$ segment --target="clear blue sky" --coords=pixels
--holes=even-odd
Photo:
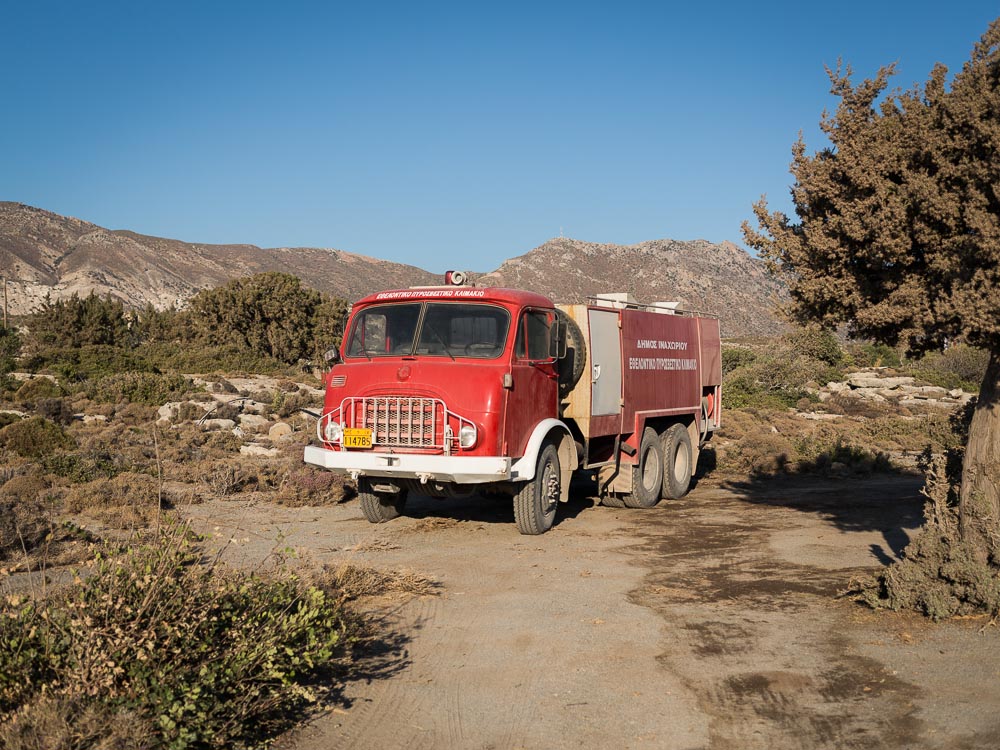
[[[880,64],[898,61],[900,87],[924,80],[936,60],[957,71],[1000,7],[993,2],[860,1],[743,3],[591,2],[379,2],[63,2],[3,0],[0,17],[0,200],[20,201],[108,226],[191,241],[332,247],[440,270],[455,267],[486,271],[558,234],[590,241],[627,244],[657,238],[740,241],[739,225],[760,193],[787,210],[791,144],[802,129],[811,148],[822,146],[817,125],[822,109],[833,105],[824,68],[843,56],[860,76],[872,75]]]

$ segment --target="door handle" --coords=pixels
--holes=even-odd
[[[596,383],[599,379],[601,374],[601,364],[594,364],[592,367],[592,383]]]

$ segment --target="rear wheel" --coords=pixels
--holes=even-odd
[[[660,437],[664,459],[664,469],[662,485],[662,497],[668,499],[679,499],[687,493],[691,479],[693,455],[691,441],[687,428],[681,424],[674,424],[663,433]]]
[[[513,500],[515,521],[521,534],[532,535],[542,534],[552,526],[560,496],[561,486],[560,466],[558,452],[554,444],[548,443],[543,447],[538,456],[534,478],[523,484],[514,496]]]
[[[395,493],[389,493],[377,492],[372,489],[371,480],[362,476],[358,481],[358,495],[362,511],[366,519],[372,523],[383,523],[399,517],[405,505],[407,493],[404,488]]]
[[[624,498],[624,504],[631,508],[649,508],[654,506],[659,502],[663,480],[664,464],[663,453],[659,437],[653,428],[647,426],[643,433],[639,451],[639,459],[632,471],[632,489],[630,494]]]

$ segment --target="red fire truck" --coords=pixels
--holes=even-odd
[[[362,512],[373,524],[392,520],[402,512],[409,492],[439,497],[501,492],[513,497],[514,517],[521,534],[540,534],[551,528],[559,501],[566,502],[574,471],[595,471],[602,504],[643,508],[686,494],[703,443],[721,423],[721,351],[718,319],[686,312],[666,303],[642,306],[623,293],[592,298],[585,304],[556,306],[548,297],[525,291],[462,285],[464,274],[448,272],[445,286],[386,291],[363,298],[352,307],[342,347],[328,353],[333,364],[326,377],[326,401],[317,425],[319,444],[305,447],[305,462],[351,476],[357,483]]]

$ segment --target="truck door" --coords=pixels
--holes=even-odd
[[[590,309],[588,313],[590,338],[592,397],[591,412],[592,416],[617,415],[621,413],[622,384],[622,367],[619,320],[619,314],[615,311]]]
[[[518,322],[511,368],[512,386],[507,392],[503,442],[506,447],[506,455],[517,457],[522,455],[534,426],[544,418],[558,416],[558,373],[550,349],[550,332],[555,320],[555,313],[551,310],[528,309],[522,312]]]

